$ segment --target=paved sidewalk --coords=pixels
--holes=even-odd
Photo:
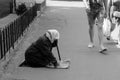
[[[43,14],[38,16],[37,17],[31,25],[28,32],[26,33],[25,37],[21,43],[15,51],[14,51],[17,55],[12,59],[4,76],[3,80],[50,80],[120,80],[120,50],[116,48],[114,44],[112,44],[112,42],[104,40],[105,42],[105,44],[109,49],[106,54],[102,54],[98,52],[99,48],[98,44],[97,31],[95,27],[95,48],[91,49],[87,48],[87,45],[89,41],[88,30],[88,25],[86,13],[84,8],[76,7],[50,7],[51,6],[47,7]],[[39,38],[39,36],[43,35],[44,32],[48,29],[49,29],[52,28],[58,29],[61,35],[60,36],[59,47],[60,45],[60,51],[62,58],[63,59],[67,58],[71,59],[71,64],[69,69],[53,69],[39,68],[19,67],[18,66],[24,59],[24,53],[27,48],[31,43]],[[55,48],[53,51],[53,52],[58,59],[57,53]]]
[[[83,10],[83,8],[82,11],[81,10],[81,9],[77,8],[72,8],[60,7],[62,8],[56,7],[47,7],[43,14],[40,16],[39,14],[37,17],[33,23],[32,23],[30,27],[29,32],[28,31],[25,37],[23,41],[22,39],[22,42],[15,51],[15,52],[17,55],[13,58],[9,64],[8,69],[5,75],[4,76],[4,80],[5,80],[9,79],[8,80],[12,78],[12,79],[16,78],[20,79],[24,79],[25,75],[24,77],[21,77],[21,73],[24,74],[24,70],[26,73],[28,70],[28,75],[30,70],[31,73],[31,69],[29,68],[21,68],[17,66],[24,60],[24,53],[28,46],[40,36],[44,34],[43,33],[47,30],[51,28],[55,28],[55,29],[59,30],[61,35],[60,43],[64,41],[61,41],[62,40],[64,39],[64,29],[66,32],[66,28],[69,27],[71,20],[70,16],[74,15],[70,12],[79,11],[77,12],[83,12],[80,14],[84,13]],[[54,54],[55,52],[56,58],[57,56],[56,50],[53,50]],[[67,15],[69,11],[70,13],[68,16]],[[64,55],[63,59],[67,56]],[[61,50],[61,53],[66,53],[66,52],[62,52]],[[64,51],[67,51],[65,50],[64,49],[63,47],[63,50]],[[32,79],[35,80],[35,79],[36,78]],[[68,11],[67,13],[66,10]],[[78,14],[80,13],[77,13],[77,15]],[[59,11],[60,9],[60,13]],[[76,13],[74,14],[76,15]],[[31,78],[30,80],[32,80]],[[65,34],[66,36],[66,33]],[[63,56],[62,54],[61,55]],[[12,74],[14,75],[11,75]]]

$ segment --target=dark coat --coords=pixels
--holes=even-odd
[[[26,50],[25,55],[25,64],[32,66],[32,67],[36,66],[40,67],[38,66],[45,66],[52,63],[54,65],[58,64],[57,63],[57,60],[56,59],[52,53],[52,44],[48,38],[44,35],[42,36],[38,39],[38,40],[31,44],[29,48]]]

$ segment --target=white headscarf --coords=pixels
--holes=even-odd
[[[59,32],[55,29],[51,29],[49,30],[44,34],[46,34],[46,38],[47,36],[48,38],[51,42],[52,44],[57,38],[57,41],[60,37],[60,36]]]

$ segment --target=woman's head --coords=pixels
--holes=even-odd
[[[51,29],[47,30],[48,31],[44,34],[46,34],[46,38],[47,36],[48,38],[54,46],[55,45],[56,45],[58,41],[58,40],[60,37],[60,36],[59,32],[55,29]]]

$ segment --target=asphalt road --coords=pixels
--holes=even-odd
[[[85,10],[85,8],[75,7],[55,7],[51,6],[47,7],[45,11],[42,15],[37,17],[33,23],[31,31],[26,38],[26,40],[22,43],[21,44],[21,49],[19,49],[18,53],[23,53],[25,49],[31,42],[35,40],[41,35],[45,32],[45,30],[52,28],[58,29],[61,35],[60,36],[59,47],[60,45],[60,51],[62,59],[69,59],[71,60],[71,64],[69,69],[53,69],[39,68],[35,68],[21,67],[23,68],[17,67],[17,68],[15,72],[13,72],[13,77],[15,77],[19,79],[32,80],[120,80],[120,49],[117,49],[113,43],[111,42],[113,41],[108,41],[105,39],[104,38],[105,45],[109,48],[105,55],[98,52],[99,48],[98,43],[97,30],[95,26],[95,48],[91,49],[87,48],[88,42],[89,42],[88,29],[88,25],[87,18]],[[58,57],[56,51],[56,49],[53,50],[53,51],[56,57]]]

